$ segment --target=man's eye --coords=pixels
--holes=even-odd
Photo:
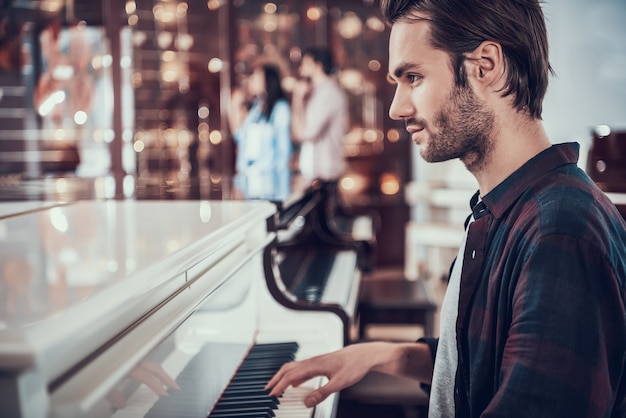
[[[421,78],[422,77],[416,74],[408,74],[406,77],[408,82],[412,84],[420,80]]]

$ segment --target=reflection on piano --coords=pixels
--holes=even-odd
[[[339,211],[336,195],[336,183],[326,183],[316,181],[305,191],[289,202],[280,206],[275,222],[269,227],[276,232],[276,240],[266,247],[264,254],[264,265],[267,285],[272,295],[279,303],[292,310],[323,311],[334,313],[341,320],[344,344],[350,343],[350,331],[355,322],[362,272],[371,270],[374,258],[375,240],[372,227],[368,233],[356,236],[352,233],[355,217],[349,217]],[[342,229],[337,219],[341,219]]]
[[[606,126],[600,126],[592,131],[592,142],[589,151],[586,170],[589,175],[594,181],[611,199],[617,207],[622,216],[626,220],[626,131],[613,130]]]
[[[343,325],[332,312],[308,310],[292,311],[274,300],[267,288],[263,268],[263,250],[275,240],[275,232],[266,228],[273,223],[276,207],[268,202],[114,201],[106,202],[80,202],[8,216],[0,221],[1,266],[19,258],[23,276],[15,277],[14,269],[2,269],[1,298],[14,302],[0,307],[0,409],[6,417],[172,417],[281,416],[333,417],[338,396],[334,395],[313,409],[307,409],[301,401],[306,393],[322,384],[323,379],[316,378],[274,400],[261,390],[270,375],[284,362],[333,351],[343,346]]]

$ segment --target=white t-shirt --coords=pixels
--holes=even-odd
[[[458,314],[458,307],[460,288],[460,281],[465,248],[469,226],[473,220],[473,216],[469,222],[453,268],[451,273],[441,309],[440,322],[440,334],[434,366],[429,405],[429,418],[447,418],[455,416],[455,398],[454,394],[455,380],[458,363],[458,353],[456,339],[456,326]]]

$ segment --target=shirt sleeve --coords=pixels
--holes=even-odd
[[[433,370],[439,340],[438,338],[430,337],[423,337],[417,340],[418,343],[424,343],[428,345],[430,350],[432,363],[433,365]],[[431,385],[424,383],[419,383],[423,391],[430,396]]]
[[[528,247],[519,278],[512,295],[511,322],[504,348],[498,390],[481,417],[597,417],[610,416],[616,402],[625,403],[617,399],[625,388],[619,388],[625,357],[626,326],[623,297],[616,274],[611,265],[609,256],[583,239],[564,235],[554,234],[543,237]]]
[[[272,118],[275,134],[275,145],[274,168],[276,175],[278,184],[276,185],[277,189],[275,192],[279,198],[286,198],[289,194],[289,161],[292,150],[292,144],[290,131],[291,127],[291,112],[288,103],[284,102],[277,102],[275,106]]]

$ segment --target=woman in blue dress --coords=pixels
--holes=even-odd
[[[235,185],[246,199],[266,199],[276,201],[285,200],[290,193],[290,170],[289,163],[292,150],[291,133],[291,114],[290,105],[282,88],[280,72],[276,66],[269,64],[263,64],[256,67],[248,80],[248,90],[253,99],[252,105],[240,126],[234,128],[234,138],[237,145],[237,151]]]

